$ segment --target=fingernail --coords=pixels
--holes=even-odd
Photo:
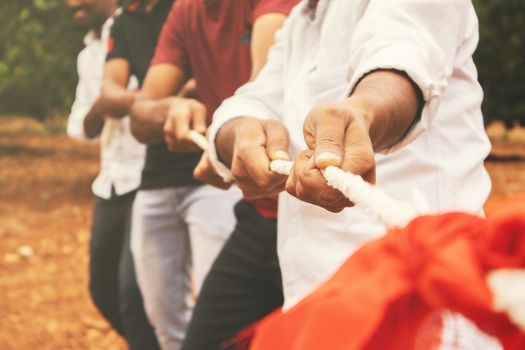
[[[284,160],[288,160],[290,158],[287,152],[280,150],[274,152],[274,158]]]
[[[338,165],[341,161],[341,157],[338,155],[334,153],[325,151],[320,153],[316,155],[315,160],[317,166],[321,166],[326,167],[330,165]]]

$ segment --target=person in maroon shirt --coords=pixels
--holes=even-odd
[[[176,154],[196,152],[198,148],[187,135],[191,129],[204,135],[213,113],[223,100],[231,96],[237,88],[254,77],[265,63],[268,50],[272,44],[275,31],[280,28],[288,13],[299,0],[177,0],[174,5],[161,33],[156,51],[140,92],[131,109],[133,134],[142,142],[154,143],[164,139],[164,151],[171,150]],[[219,349],[221,342],[239,330],[282,304],[282,286],[276,251],[276,199],[265,199],[254,202],[241,201],[236,206],[235,211],[237,222],[235,229],[220,253],[203,285],[196,308],[196,312],[185,347],[189,349]],[[189,78],[195,78],[199,100],[175,97]],[[198,178],[222,188],[230,187],[205,170],[207,158],[204,154],[198,172]],[[170,300],[156,300],[159,305],[169,304]],[[148,264],[138,258],[135,264]],[[202,212],[202,219],[211,214]]]

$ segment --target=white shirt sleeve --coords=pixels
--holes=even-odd
[[[77,58],[77,68],[79,79],[76,89],[75,99],[68,119],[67,128],[67,134],[72,138],[79,140],[85,140],[83,141],[91,140],[86,136],[84,128],[84,119],[89,112],[94,101],[91,91],[92,89],[90,85],[93,82],[84,74],[82,58],[82,51]]]
[[[352,37],[349,76],[349,94],[361,78],[369,72],[379,69],[393,69],[405,72],[421,90],[425,103],[420,120],[414,125],[403,140],[383,152],[387,153],[395,150],[411,142],[430,125],[437,112],[440,99],[446,89],[448,81],[452,74],[456,52],[463,38],[463,22],[467,12],[473,4],[467,0],[377,0],[370,1]]]
[[[289,30],[288,25],[291,21],[287,19],[284,25],[276,34],[275,42],[268,54],[268,58],[267,62],[254,81],[247,83],[239,88],[233,96],[223,101],[214,114],[212,123],[209,129],[209,144],[208,151],[210,159],[216,171],[222,176],[225,181],[231,181],[231,171],[219,160],[215,146],[215,139],[219,130],[224,124],[233,119],[240,117],[252,117],[262,119],[280,119],[282,115],[283,98],[284,94],[284,72],[283,68],[284,58],[284,51]]]

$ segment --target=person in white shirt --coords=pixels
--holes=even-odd
[[[217,172],[226,179],[232,176],[248,198],[280,192],[278,218],[278,248],[285,298],[285,310],[290,308],[335,272],[342,262],[360,246],[385,232],[385,227],[359,206],[354,206],[338,192],[329,187],[320,170],[331,164],[361,176],[398,200],[411,201],[414,188],[422,193],[433,212],[459,210],[482,215],[482,207],[491,189],[490,178],[482,164],[491,146],[484,130],[481,109],[482,94],[472,56],[478,41],[478,22],[472,3],[467,0],[319,0],[304,0],[294,10],[277,37],[266,65],[256,80],[243,86],[215,112],[209,135],[210,142],[209,157]],[[499,346],[481,337],[465,320],[454,316],[448,324],[460,325],[448,328],[446,340],[457,341],[462,349],[491,349]],[[296,160],[290,178],[269,171],[269,161],[284,157]]]
[[[80,140],[96,140],[100,135],[101,143],[101,169],[91,188],[95,196],[90,243],[89,287],[92,300],[98,309],[115,330],[125,338],[130,349],[159,349],[158,343],[144,311],[142,297],[137,285],[129,243],[132,204],[140,181],[140,175],[144,160],[144,146],[137,142],[131,135],[128,117],[117,119],[107,119],[104,115],[104,108],[100,98],[101,87],[109,32],[117,6],[117,0],[69,0],[65,3],[72,11],[77,22],[90,30],[84,39],[85,47],[78,56],[78,70],[79,80],[76,91],[76,96],[68,121],[67,132],[70,137]],[[130,87],[137,86],[135,81]]]

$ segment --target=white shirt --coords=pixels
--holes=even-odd
[[[101,169],[99,174],[92,185],[92,191],[96,196],[106,199],[111,198],[111,189],[113,185],[117,195],[121,195],[137,189],[140,183],[141,173],[143,167],[145,154],[145,146],[136,141],[131,133],[129,116],[119,120],[111,119],[114,129],[111,136],[111,142],[106,146],[101,148]],[[79,79],[76,91],[76,95],[68,121],[67,132],[70,137],[81,140],[87,140],[84,130],[84,119],[100,94],[104,69],[107,46],[111,25],[113,24],[113,18],[109,18],[103,26],[100,39],[96,38],[92,32],[88,33],[84,40],[86,47],[78,54],[77,64]],[[136,79],[132,78],[129,88],[136,88],[137,84]]]
[[[395,198],[410,202],[413,188],[424,194],[433,211],[459,210],[479,214],[491,188],[490,179],[482,163],[491,146],[484,130],[481,111],[482,94],[472,56],[478,41],[478,21],[470,0],[320,0],[315,16],[306,9],[306,0],[297,5],[276,37],[276,42],[269,54],[268,61],[256,80],[241,87],[234,96],[224,101],[214,115],[209,140],[214,140],[220,126],[238,116],[280,119],[290,132],[292,155],[306,148],[302,131],[304,119],[310,110],[319,103],[340,101],[345,98],[363,75],[378,68],[402,70],[406,72],[422,91],[425,103],[421,118],[401,142],[382,154],[376,154],[377,186]],[[278,219],[278,250],[283,279],[286,309],[293,305],[331,275],[345,259],[364,243],[384,233],[386,228],[357,206],[335,214],[284,193],[280,195]],[[217,170],[225,177],[232,175],[217,159],[214,142],[210,142],[210,155]]]

